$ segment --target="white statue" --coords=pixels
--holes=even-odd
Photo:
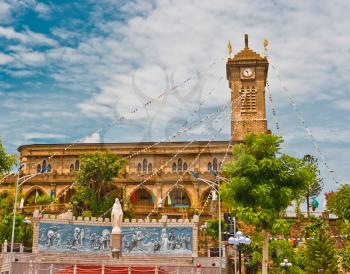
[[[123,213],[122,208],[120,202],[118,198],[116,198],[112,209],[111,216],[111,220],[113,228],[112,230],[112,234],[120,234],[121,232],[121,226],[123,218]]]

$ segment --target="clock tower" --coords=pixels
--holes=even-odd
[[[266,107],[265,102],[265,89],[268,70],[268,63],[267,58],[260,55],[252,50],[248,46],[248,36],[246,33],[245,38],[245,48],[236,54],[233,58],[229,57],[226,66],[227,77],[231,91],[232,110],[231,125],[231,137],[233,141],[240,141],[244,140],[245,135],[251,132],[258,133],[267,133]]]

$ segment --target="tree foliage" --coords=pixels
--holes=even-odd
[[[81,168],[77,175],[77,180],[76,193],[72,196],[71,203],[73,207],[74,214],[88,216],[88,215],[99,216],[109,210],[112,206],[116,197],[121,198],[122,192],[120,188],[116,187],[113,183],[113,179],[118,176],[119,172],[123,167],[124,163],[117,155],[106,152],[97,152],[92,154],[87,154],[80,157]]]
[[[97,200],[100,200],[104,190],[110,189],[114,178],[117,177],[120,170],[124,166],[124,161],[120,159],[117,155],[111,153],[105,152],[95,152],[97,153],[83,155],[80,157],[81,167],[80,171],[78,173],[77,180],[79,185],[85,187],[91,188],[94,196]]]
[[[339,190],[332,194],[329,198],[327,202],[327,207],[331,212],[335,214],[341,219],[350,221],[350,185],[342,185],[339,189]]]
[[[238,217],[250,224],[254,225],[259,229],[270,230],[284,209],[286,209],[291,202],[305,193],[308,179],[316,176],[313,169],[309,165],[305,165],[303,160],[289,156],[285,154],[280,154],[280,146],[283,141],[282,138],[274,135],[260,134],[251,134],[246,137],[243,144],[234,145],[232,151],[235,160],[223,166],[224,174],[229,178],[229,182],[222,187],[222,197],[225,202],[236,209]]]
[[[323,180],[320,176],[320,171],[319,171],[317,159],[313,156],[308,154],[303,157],[303,160],[305,164],[310,165],[310,169],[312,169],[316,175],[317,176],[311,176],[308,181],[307,179],[308,186],[304,194],[304,198],[306,199],[307,203],[307,211],[309,216],[310,206],[310,197],[314,196],[318,196],[321,192],[324,184]]]
[[[310,240],[306,243],[305,258],[305,268],[306,272],[311,274],[315,274],[319,273],[319,270],[322,269],[324,274],[334,274],[338,273],[338,261],[336,252],[334,248],[334,243],[326,232],[327,231],[321,230],[317,238]]]
[[[347,271],[348,273],[350,270],[350,244],[348,244],[340,253],[341,259],[341,263],[343,270]]]
[[[206,232],[208,236],[215,240],[218,240],[219,232],[219,220],[215,219],[209,219],[206,221],[207,225],[205,232]],[[227,228],[227,223],[223,220],[220,221],[221,227],[221,231],[224,232]]]
[[[5,149],[2,143],[2,139],[0,137],[0,178],[5,174],[11,171],[12,167],[16,164],[17,160],[17,156],[12,154],[7,154]]]
[[[12,230],[11,230],[13,219],[13,209],[14,195],[12,190],[8,191],[0,194],[0,243],[2,243],[6,240],[11,240],[11,234]],[[15,240],[14,238],[15,242],[19,242],[26,243],[28,247],[31,245],[32,235],[32,229],[31,225],[26,226],[24,222],[24,216],[20,214],[16,214]]]

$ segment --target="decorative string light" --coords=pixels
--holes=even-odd
[[[72,147],[80,143],[87,137],[91,136],[95,134],[100,134],[102,131],[107,129],[113,126],[122,121],[127,120],[126,115],[130,114],[134,114],[138,112],[138,111],[148,107],[149,106],[155,101],[155,98],[144,103],[128,112],[127,114],[117,119],[112,121],[105,126],[100,128],[89,134],[84,137],[72,142],[72,143],[63,148],[63,151],[66,151]],[[184,85],[194,79],[194,77],[189,77],[179,83],[174,85],[169,89],[159,94],[156,98],[156,99],[160,99],[173,92],[179,88],[179,87]],[[216,60],[209,64],[208,68],[204,69],[200,72],[198,73],[203,73],[204,71],[209,70],[215,65],[219,62]],[[54,157],[58,155],[58,152],[54,152],[49,156],[48,157],[49,162]],[[219,58],[220,61],[224,60],[224,58]],[[36,163],[40,165],[41,162]]]
[[[310,139],[313,145],[319,154],[323,161],[325,166],[329,173],[332,179],[335,183],[335,184],[339,184],[335,177],[335,170],[331,169],[324,155],[316,141],[310,129],[307,125],[300,110],[298,108],[293,98],[285,84],[284,84],[280,74],[273,63],[270,62],[271,66],[273,69],[281,85],[284,92],[286,93],[288,100],[297,114],[299,120],[304,128]],[[267,51],[267,48],[264,49]],[[269,59],[271,62],[270,58]]]
[[[270,90],[270,86],[268,81],[266,81],[268,93],[269,100],[270,102],[270,106],[272,111],[273,117],[275,123],[277,135],[280,135],[280,128],[277,116],[276,109],[276,108],[272,99],[272,95]]]

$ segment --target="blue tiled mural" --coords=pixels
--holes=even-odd
[[[39,228],[39,251],[66,252],[84,252],[105,253],[109,251],[110,247],[110,235],[112,228],[111,226],[102,226],[80,225],[64,224],[44,223],[40,223]]]
[[[125,255],[192,255],[192,227],[169,227],[165,228],[159,227],[126,227],[122,229],[122,254]]]
[[[43,252],[47,251],[54,252],[78,252],[101,253],[106,253],[110,251],[111,226],[102,226],[69,224],[49,223],[41,222],[39,225],[39,236],[38,243],[39,251]],[[181,256],[186,255],[190,256],[193,250],[192,243],[192,227],[154,227],[140,226],[138,227],[122,227],[122,253],[124,256],[143,255],[176,255]]]

